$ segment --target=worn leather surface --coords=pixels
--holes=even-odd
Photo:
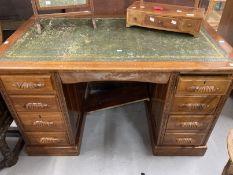
[[[228,61],[229,59],[224,52],[223,52],[203,29],[202,30],[199,37],[195,38],[190,35],[144,28],[136,27],[126,28],[125,19],[101,19],[97,20],[97,28],[95,31],[91,25],[91,21],[87,19],[45,19],[40,21],[44,28],[42,34],[37,33],[34,26],[27,31],[25,35],[18,40],[6,53],[1,60],[18,61]]]

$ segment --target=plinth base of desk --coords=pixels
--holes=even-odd
[[[158,156],[203,156],[205,153],[207,149],[207,146],[198,146],[190,147],[184,146],[186,147],[178,146],[155,146],[153,149],[153,155]]]
[[[76,156],[80,154],[80,148],[77,146],[63,146],[49,147],[42,146],[44,147],[36,146],[27,146],[26,148],[26,152],[31,156],[72,156],[76,155]]]

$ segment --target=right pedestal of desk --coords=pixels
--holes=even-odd
[[[205,154],[207,148],[206,144],[228,96],[232,88],[231,86],[232,79],[232,75],[183,75],[173,74],[170,79],[168,84],[160,85],[151,85],[150,90],[150,95],[151,99],[148,105],[149,113],[148,118],[152,143],[152,148],[154,155],[171,156],[201,156]]]

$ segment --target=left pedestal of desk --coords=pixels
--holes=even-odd
[[[43,74],[22,74],[0,75],[1,80],[0,84],[2,94],[17,124],[18,125],[26,143],[26,150],[29,155],[78,155],[80,152],[81,137],[85,119],[81,103],[78,105],[73,105],[78,102],[71,99],[76,97],[81,99],[75,99],[78,100],[83,100],[85,93],[77,93],[70,96],[68,95],[64,96],[64,87],[61,82],[58,74],[54,73],[47,73]],[[77,89],[72,89],[66,92],[72,93],[72,91],[77,92]]]

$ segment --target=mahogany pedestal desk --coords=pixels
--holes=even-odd
[[[232,48],[206,24],[204,24],[199,37],[195,39],[189,35],[134,27],[125,29],[125,19],[98,19],[96,31],[89,25],[89,21],[84,19],[41,19],[40,23],[44,26],[43,33],[37,34],[33,18],[31,18],[12,35],[0,48],[0,91],[20,129],[26,143],[26,150],[29,155],[79,155],[82,133],[85,123],[85,116],[89,106],[93,105],[88,89],[90,84],[94,82],[118,82],[122,84],[132,82],[140,84],[139,88],[132,87],[130,92],[119,91],[115,94],[108,95],[103,101],[113,96],[136,95],[141,98],[145,98],[148,111],[148,124],[150,131],[151,144],[154,155],[190,155],[197,156],[204,155],[207,148],[206,144],[228,96],[232,88],[233,61],[230,57]]]

